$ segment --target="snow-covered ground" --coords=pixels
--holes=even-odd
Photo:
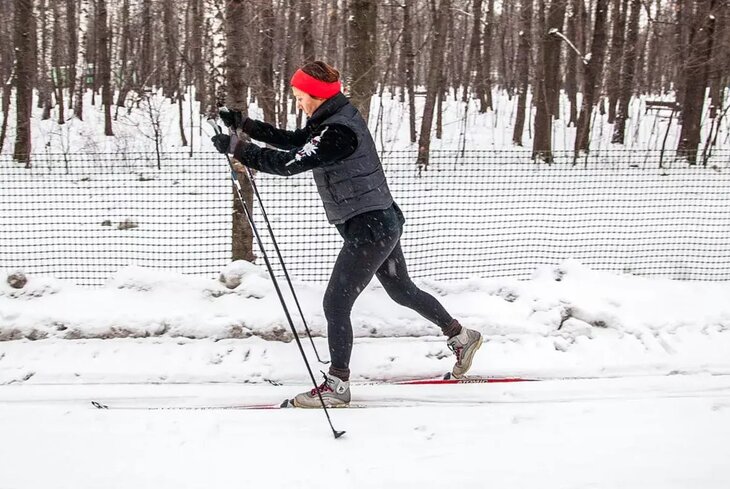
[[[220,273],[232,289],[217,280],[135,267],[123,269],[100,288],[85,288],[55,279],[31,276],[22,290],[0,283],[0,339],[22,341],[0,343],[0,381],[55,382],[235,382],[250,381],[305,382],[305,377],[293,339],[273,286],[263,268],[244,262],[234,262]],[[597,272],[570,261],[555,267],[541,267],[530,280],[484,279],[444,282],[420,281],[463,325],[480,330],[489,339],[488,353],[477,358],[473,372],[485,375],[517,375],[535,377],[576,377],[684,373],[730,373],[730,282],[683,282]],[[353,309],[353,331],[358,340],[352,366],[355,379],[393,378],[436,374],[449,370],[452,360],[438,329],[415,313],[392,302],[377,281],[372,281]],[[327,326],[320,306],[325,284],[301,282],[295,284],[304,314],[324,358],[327,354],[323,338]],[[302,331],[300,319],[287,292],[288,303],[297,328]]]
[[[455,282],[422,281],[465,325],[480,330],[487,340],[473,364],[474,375],[540,377],[542,382],[440,386],[374,385],[368,381],[439,375],[454,362],[437,330],[412,312],[391,303],[376,282],[364,292],[354,311],[353,400],[385,402],[387,407],[331,411],[334,426],[349,433],[335,441],[321,411],[277,411],[93,409],[91,399],[121,407],[208,406],[275,402],[308,388],[308,378],[295,344],[279,341],[292,338],[267,277],[254,265],[236,263],[222,271],[224,279],[242,281],[233,290],[215,280],[135,268],[124,269],[101,288],[84,288],[52,278],[31,276],[23,290],[0,285],[0,335],[13,341],[0,341],[0,454],[3,488],[95,487],[337,487],[368,488],[390,487],[601,488],[726,488],[730,482],[726,451],[730,425],[730,284],[723,282],[680,282],[593,271],[575,262],[538,269],[531,280],[479,279]],[[298,283],[297,287],[320,354],[327,357],[320,306],[323,285]],[[317,363],[305,338],[304,345],[314,369],[327,368]]]
[[[61,386],[13,385],[0,387],[0,458],[2,465],[1,488],[191,488],[393,488],[414,489],[447,487],[513,489],[689,489],[724,489],[730,485],[727,450],[730,433],[730,377],[689,376],[571,381],[502,385],[360,387],[356,396],[402,398],[408,407],[337,410],[330,412],[336,429],[348,431],[344,437],[334,440],[321,410],[234,411],[226,410],[185,411],[95,410],[88,400],[98,398],[122,404],[213,403],[252,399],[267,400],[288,394],[292,387],[225,385],[65,385]]]

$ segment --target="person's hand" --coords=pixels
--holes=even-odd
[[[226,126],[230,128],[239,129],[243,129],[244,122],[246,121],[247,117],[244,116],[241,111],[236,110],[232,110],[225,108],[219,109],[219,117]]]
[[[219,152],[224,154],[229,153],[233,153],[239,141],[238,137],[235,134],[231,135],[221,133],[214,135],[211,139],[215,147]]]

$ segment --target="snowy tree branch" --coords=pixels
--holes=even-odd
[[[548,31],[548,35],[554,36],[563,39],[576,53],[582,61],[585,66],[588,62],[591,56],[588,55],[584,56],[570,40],[562,33],[556,28],[553,28]]]

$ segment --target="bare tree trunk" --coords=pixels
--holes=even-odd
[[[444,63],[443,71],[442,88],[443,93],[448,94],[450,84],[453,89],[455,100],[459,84],[460,72],[464,71],[457,66],[461,64],[461,58],[457,59],[453,56],[446,58],[449,61]],[[449,53],[453,53],[457,44],[454,32],[455,28],[453,16],[449,16],[447,22],[447,34],[445,52]],[[437,122],[441,120],[442,114],[440,106],[438,112]],[[439,106],[444,100],[439,99]],[[437,133],[439,124],[437,123]]]
[[[248,113],[248,92],[249,86],[247,57],[246,56],[248,44],[244,33],[250,20],[247,14],[246,0],[226,0],[226,64],[226,106]]]
[[[176,12],[176,7],[173,0],[163,0],[164,37],[165,55],[166,66],[163,91],[164,96],[173,100],[178,89],[179,81],[179,57],[178,53],[179,49],[178,36],[179,38],[178,25],[178,18]]]
[[[409,125],[410,142],[415,143],[417,138],[416,127],[415,88],[415,54],[413,50],[411,12],[414,0],[404,0],[403,9],[403,46],[405,62],[405,77],[406,89],[408,93]]]
[[[74,110],[74,116],[80,120],[83,120],[83,110],[84,102],[83,98],[85,93],[86,83],[87,54],[89,47],[89,38],[88,34],[90,15],[90,0],[80,0],[79,7],[78,40],[78,50],[76,70],[77,78],[77,92],[75,97]]]
[[[35,64],[35,57],[33,52],[35,29],[33,2],[28,0],[14,0],[14,7],[15,18],[14,25],[14,42],[16,58],[16,135],[13,156],[14,160],[25,163],[26,168],[30,168],[32,147],[31,142],[31,122],[32,104]]]
[[[525,123],[527,94],[529,86],[530,46],[532,27],[533,0],[521,0],[520,13],[519,43],[517,56],[518,88],[517,110],[513,134],[513,142],[515,145],[522,146],[523,131]]]
[[[634,71],[634,89],[636,93],[646,93],[646,75],[645,68],[647,63],[646,58],[648,47],[649,33],[648,29],[637,29],[638,34],[637,34],[636,57]],[[642,2],[648,0],[641,0]]]
[[[359,111],[367,123],[368,122],[371,97],[375,92],[377,80],[377,44],[376,35],[377,3],[369,0],[352,0],[350,6],[351,10],[349,18],[350,34],[348,46],[348,58],[350,78],[350,90],[351,102]]]
[[[436,128],[435,135],[437,139],[442,139],[443,131],[443,101],[446,95],[445,92],[449,91],[446,85],[446,76],[442,73],[441,81],[438,89],[438,93],[436,105]]]
[[[433,13],[435,28],[433,33],[427,83],[427,90],[419,141],[417,164],[419,170],[427,170],[429,162],[429,155],[434,112],[437,98],[440,94],[441,79],[443,66],[445,41],[447,25],[447,18],[450,14],[450,0],[441,0],[438,6]]]
[[[285,82],[282,82],[280,100],[281,100],[279,113],[280,123],[281,127],[287,127],[290,109],[287,104],[290,87],[288,82],[294,71],[295,64],[292,59],[293,56],[292,43],[288,41],[293,38],[296,30],[296,0],[287,0],[288,6],[286,10],[287,21],[286,24],[286,29],[284,38],[283,57],[281,65],[282,76]],[[294,100],[291,109],[292,115],[296,110]]]
[[[218,107],[227,103],[227,87],[225,73],[227,61],[226,39],[227,27],[226,0],[205,0],[203,12],[205,16],[205,24],[208,28],[204,31],[206,73],[207,99],[205,103],[207,117],[217,118],[218,114]]]
[[[140,84],[144,87],[149,86],[153,72],[153,65],[154,61],[153,54],[153,17],[152,6],[153,0],[142,0],[142,38],[140,62],[141,63],[140,76]]]
[[[126,98],[130,88],[131,76],[131,72],[129,60],[129,48],[131,43],[131,39],[129,15],[129,0],[124,0],[122,6],[122,20],[120,46],[120,72],[121,82],[119,87],[119,91],[116,103],[117,107],[125,107]]]
[[[247,97],[248,91],[248,85],[246,75],[247,68],[245,56],[247,41],[242,32],[250,19],[246,11],[246,0],[227,0],[225,21],[227,46],[226,55],[227,106],[232,109],[241,110],[244,114],[248,113]],[[236,195],[236,190],[234,186],[233,197],[232,260],[244,260],[254,262],[256,257],[253,251],[253,233],[249,224],[245,217],[244,209]],[[247,208],[251,213],[253,208],[253,192],[251,184],[246,176],[239,174],[239,181]]]
[[[479,85],[483,86],[481,68],[481,45],[482,33],[481,29],[482,21],[482,10],[483,0],[474,0],[472,11],[472,25],[471,38],[469,48],[467,55],[465,83],[463,87],[462,102],[468,103],[469,88],[474,84],[475,86]],[[486,104],[486,101],[482,101],[482,105]],[[476,76],[473,75],[473,71],[476,71]]]
[[[0,155],[2,152],[5,144],[10,114],[10,109],[12,93],[12,89],[15,77],[15,64],[17,56],[14,50],[14,30],[16,26],[14,8],[13,2],[8,2],[4,17],[0,19],[0,82],[2,85],[1,100],[0,104],[2,113],[2,124],[0,127]]]
[[[350,26],[348,21],[350,9],[350,6],[348,1],[343,0],[338,2],[340,7],[339,14],[339,31],[338,36],[337,65],[341,72],[345,72],[349,71],[347,46],[349,45],[349,30]]]
[[[560,37],[549,34],[552,32],[558,32],[562,34],[564,27],[567,3],[568,0],[551,0],[551,2],[546,24],[545,54],[546,68],[546,97],[549,110],[553,118],[560,119],[559,103],[560,97],[560,68],[562,44]]]
[[[68,60],[68,78],[69,82],[68,93],[68,108],[72,110],[77,76],[76,69],[78,53],[78,34],[76,0],[66,0],[66,21],[68,48],[67,58]]]
[[[547,18],[542,25],[545,8],[545,0],[539,0],[540,13],[537,15],[540,23],[538,30],[541,36],[542,48],[541,47],[542,58],[537,67],[537,88],[536,99],[535,132],[532,157],[550,164],[553,160],[552,147],[552,131],[554,106],[559,95],[559,88],[558,84],[559,72],[560,47],[561,41],[559,37],[551,34],[553,32],[560,32],[564,21],[565,9],[564,0],[552,0]]]
[[[575,126],[577,122],[577,105],[578,69],[577,65],[578,61],[578,56],[573,49],[567,49],[566,62],[567,63],[566,72],[565,90],[570,104],[568,126]],[[578,43],[579,3],[582,0],[570,0],[569,6],[570,10],[568,18],[567,31],[567,37],[574,43]]]
[[[0,152],[1,154],[4,147],[7,132],[8,122],[10,115],[10,109],[12,89],[14,74],[10,74],[7,78],[3,80],[2,97],[2,108],[3,120],[2,125],[0,128]]]
[[[51,58],[52,70],[51,82],[55,95],[58,108],[58,115],[57,122],[60,126],[65,123],[65,109],[63,89],[63,84],[66,73],[62,71],[65,67],[63,61],[63,45],[61,24],[60,7],[59,2],[54,1],[52,6],[53,16],[53,41]]]
[[[299,3],[301,11],[300,15],[303,61],[307,62],[316,60],[316,52],[314,40],[313,28],[314,28],[312,16],[312,0],[299,0]]]
[[[586,54],[587,50],[590,24],[590,16],[584,0],[577,0],[578,14],[578,18],[577,41],[576,45],[580,53]],[[577,85],[579,89],[582,89],[584,82],[585,66],[581,58],[578,63],[577,76]]]
[[[686,88],[685,84],[687,80],[686,71],[684,68],[688,62],[688,49],[691,39],[690,24],[693,17],[692,12],[692,2],[697,0],[675,0],[675,55],[676,63],[673,65],[676,67],[674,75],[676,100],[680,105],[684,105],[684,96],[686,92]],[[684,111],[682,111],[679,116],[683,119],[684,115]]]
[[[275,20],[271,0],[260,0],[260,6],[259,15],[261,19],[261,27],[259,30],[259,36],[261,42],[259,64],[259,93],[260,105],[264,114],[264,120],[272,124],[276,124],[276,109],[275,105],[276,91],[274,84],[274,70],[273,66],[274,50],[274,36]]]
[[[625,140],[625,127],[628,116],[629,106],[631,98],[633,92],[635,63],[636,63],[639,22],[641,7],[641,0],[632,0],[630,5],[631,11],[626,36],[626,40],[622,63],[623,66],[622,71],[619,102],[618,113],[614,126],[614,132],[612,138],[612,143],[624,144]]]
[[[593,107],[597,98],[597,91],[600,85],[606,38],[606,21],[608,0],[596,0],[595,19],[590,57],[587,61],[584,72],[583,96],[576,134],[575,147],[576,156],[581,151],[588,151],[590,146],[590,125]]]
[[[534,135],[532,156],[533,160],[539,159],[550,164],[553,160],[551,141],[552,134],[552,119],[550,111],[547,92],[548,62],[549,58],[547,44],[548,35],[545,15],[546,7],[546,0],[538,0],[538,23],[537,30],[540,42],[539,56],[535,71],[535,92],[533,96],[536,110],[534,121]]]
[[[614,124],[616,115],[616,107],[620,96],[622,61],[624,46],[624,33],[626,26],[626,19],[628,7],[628,0],[613,0],[611,20],[612,24],[612,32],[610,50],[610,59],[607,67],[606,80],[606,85],[608,97],[608,124]]]
[[[298,56],[294,54],[291,39],[296,39],[297,27],[297,0],[288,0],[289,7],[287,10],[287,22],[286,35],[284,39],[284,58],[282,61],[282,70],[285,74],[286,79],[287,83],[294,73],[301,61]],[[297,114],[296,101],[293,97],[289,97],[290,90],[289,83],[283,85],[282,102],[281,125],[286,126],[288,122],[288,114]],[[291,100],[291,106],[287,107],[286,100]]]
[[[90,0],[90,8],[93,8],[93,16],[89,16],[88,30],[89,30],[88,44],[86,52],[87,62],[91,76],[91,84],[92,92],[90,101],[92,106],[96,106],[96,96],[99,90],[99,83],[100,77],[99,72],[98,31],[97,20],[96,18],[98,10],[97,0]]]
[[[104,119],[105,121],[104,132],[106,136],[113,136],[111,110],[112,101],[111,82],[111,65],[109,53],[109,48],[110,34],[107,22],[107,9],[106,0],[97,0],[97,21],[96,26],[99,55],[99,73],[102,91],[102,103],[104,107]]]
[[[52,12],[48,7],[47,0],[39,0],[38,9],[38,16],[40,23],[38,35],[40,37],[38,46],[39,50],[37,58],[38,64],[38,107],[43,109],[42,113],[41,120],[49,120],[52,106],[52,83],[50,78],[51,66],[51,55],[49,27],[49,11],[52,16]]]
[[[179,90],[177,95],[178,115],[178,126],[181,138],[181,147],[187,147],[188,143],[184,128],[184,115],[183,106],[184,98],[183,94],[181,90]]]
[[[480,112],[484,113],[488,110],[493,110],[492,89],[492,84],[491,80],[492,72],[492,35],[494,20],[494,0],[488,0],[488,8],[485,28],[484,31],[484,39],[483,43],[484,47],[484,67],[483,71],[485,103],[480,108]]]
[[[717,0],[697,0],[697,11],[691,27],[689,51],[687,61],[684,70],[685,81],[684,85],[683,122],[677,151],[678,155],[686,158],[691,166],[695,164],[700,140],[701,121],[708,79],[708,72],[717,13],[715,9]]]
[[[718,12],[711,57],[709,74],[710,118],[715,119],[719,112],[723,111],[723,94],[725,87],[723,83],[723,75],[730,71],[730,63],[728,63],[727,54],[730,50],[730,43],[727,42],[728,23],[730,10],[727,6],[723,9],[717,8]]]
[[[499,31],[498,35],[500,40],[500,85],[507,91],[508,99],[511,100],[514,93],[514,51],[513,32],[515,28],[513,17],[514,17],[514,2],[506,2],[503,7],[499,22]]]
[[[660,35],[660,29],[657,22],[659,18],[661,10],[661,0],[656,0],[654,17],[654,21],[649,24],[649,43],[647,59],[647,76],[646,85],[648,93],[657,93],[660,89],[657,76],[658,68],[660,45],[661,40]]]
[[[206,87],[205,78],[205,70],[202,53],[203,39],[203,15],[201,11],[201,0],[191,0],[191,27],[190,40],[191,58],[193,66],[193,71],[195,90],[196,93],[195,100],[200,102],[199,114],[205,114]]]
[[[340,31],[340,24],[338,0],[327,0],[327,14],[329,23],[327,32],[326,33],[326,61],[331,64],[336,64],[338,57],[338,47],[339,43],[338,39]]]

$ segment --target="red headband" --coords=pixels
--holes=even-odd
[[[341,89],[341,85],[340,81],[332,82],[325,82],[317,79],[306,73],[300,69],[298,69],[293,76],[291,80],[291,86],[296,88],[310,95],[318,98],[327,99],[339,93]]]

